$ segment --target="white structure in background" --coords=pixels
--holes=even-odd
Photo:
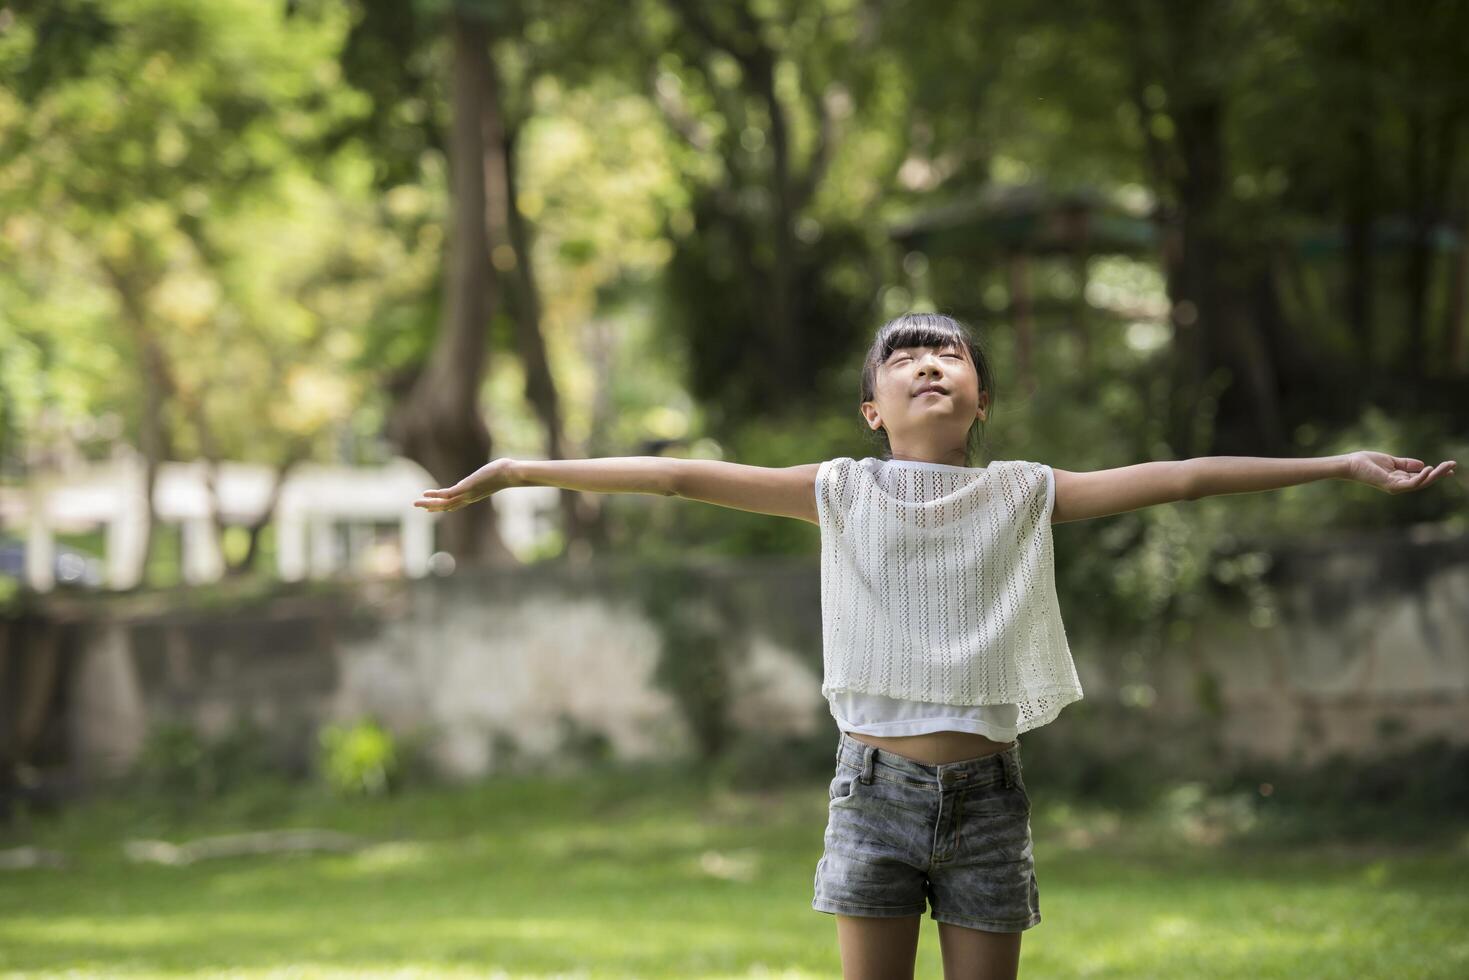
[[[419,577],[444,567],[434,549],[433,525],[440,515],[412,506],[423,490],[436,484],[422,466],[401,457],[380,468],[303,464],[294,467],[282,487],[274,515],[278,575],[287,581],[326,577],[343,570]],[[111,589],[135,587],[141,567],[146,514],[144,461],[135,451],[123,450],[111,461],[35,481],[25,488],[0,492],[0,526],[25,528],[25,578],[27,586],[45,592],[54,587],[55,533],[80,533],[105,526],[105,581]],[[225,562],[211,516],[205,462],[160,464],[153,496],[159,521],[182,525],[182,574],[188,583],[210,582],[223,576]],[[215,472],[216,491],[223,525],[253,524],[267,504],[276,472],[264,465],[223,462]],[[495,505],[503,536],[514,553],[528,548],[556,522],[549,512],[556,507],[558,488],[535,487],[495,496]],[[376,542],[376,525],[397,524],[397,542],[383,547]]]

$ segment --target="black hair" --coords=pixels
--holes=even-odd
[[[993,377],[987,356],[974,332],[961,321],[942,313],[904,313],[890,320],[878,329],[864,362],[861,378],[861,403],[874,400],[877,370],[896,349],[912,347],[963,347],[976,369],[979,392],[990,392],[990,406],[994,405]],[[966,465],[975,466],[984,448],[985,424],[976,418],[966,435]],[[882,458],[891,458],[891,447],[885,427],[880,427],[872,433],[880,448]]]

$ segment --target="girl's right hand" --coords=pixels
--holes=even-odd
[[[498,491],[516,485],[511,472],[514,460],[507,458],[498,458],[484,465],[449,488],[425,490],[413,506],[436,512],[453,511],[485,498]]]

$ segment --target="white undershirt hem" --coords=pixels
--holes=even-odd
[[[979,734],[998,742],[1016,741],[1018,733],[1016,704],[957,706],[890,698],[878,695],[844,691],[835,693],[828,699],[831,713],[839,728],[845,731],[880,736],[917,735],[940,731],[960,731]],[[875,719],[858,722],[856,718]],[[957,707],[962,714],[952,713]]]

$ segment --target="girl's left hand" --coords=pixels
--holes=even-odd
[[[1392,494],[1415,491],[1435,482],[1444,476],[1454,474],[1457,461],[1447,460],[1429,468],[1422,460],[1392,456],[1384,453],[1364,450],[1349,454],[1349,478]]]

